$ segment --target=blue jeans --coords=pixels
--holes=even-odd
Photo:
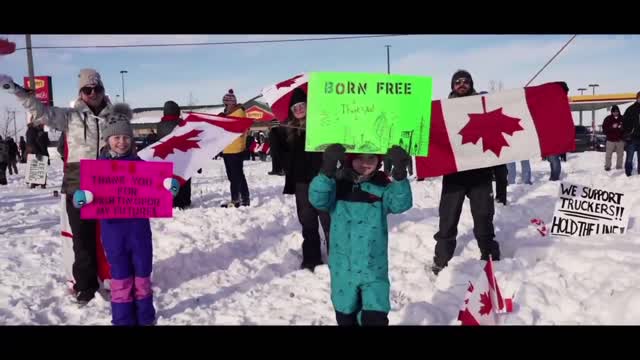
[[[634,153],[638,154],[637,155],[637,170],[640,175],[640,139],[635,139],[628,143],[626,147],[625,166],[625,171],[627,176],[631,176],[632,171],[633,169],[633,165]]]
[[[522,160],[520,162],[522,170],[521,177],[523,183],[527,184],[531,184],[531,170],[529,160]],[[508,173],[507,177],[509,185],[515,184],[516,178],[516,163],[512,162],[507,164]]]
[[[561,171],[561,167],[560,156],[558,155],[553,155],[555,156],[551,156],[547,157],[547,159],[550,163],[551,169],[550,181],[558,181],[560,178]]]

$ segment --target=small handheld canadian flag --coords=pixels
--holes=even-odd
[[[459,313],[458,319],[462,325],[498,325],[499,321],[498,314],[509,313],[513,311],[513,298],[504,299],[500,291],[493,269],[493,263],[491,257],[485,266],[483,273],[476,282],[476,286],[470,281],[469,286],[462,308]]]

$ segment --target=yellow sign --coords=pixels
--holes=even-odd
[[[44,87],[45,85],[45,81],[41,79],[35,79],[36,87],[36,89],[39,89]],[[27,87],[31,88],[30,81],[30,80],[27,80]]]
[[[262,118],[263,117],[263,113],[260,111],[250,111],[246,113],[246,116],[249,118],[257,119],[258,120]]]

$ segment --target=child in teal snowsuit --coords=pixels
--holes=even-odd
[[[328,211],[331,217],[329,264],[331,279],[331,297],[338,325],[358,325],[358,314],[362,325],[388,325],[387,315],[390,310],[389,293],[390,286],[388,272],[388,230],[386,217],[389,213],[398,214],[406,211],[412,207],[412,195],[410,185],[407,179],[407,167],[411,158],[402,148],[395,146],[391,148],[388,155],[393,163],[392,182],[380,169],[382,157],[368,154],[345,154],[345,148],[338,144],[333,144],[325,150],[321,173],[314,178],[310,185],[309,196],[310,203],[319,210]]]

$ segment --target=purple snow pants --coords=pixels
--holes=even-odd
[[[111,269],[112,278],[111,285],[112,324],[117,325],[150,325],[154,323],[155,318],[150,277],[152,269],[152,237],[149,219],[112,219],[101,221],[101,232],[103,244]]]

